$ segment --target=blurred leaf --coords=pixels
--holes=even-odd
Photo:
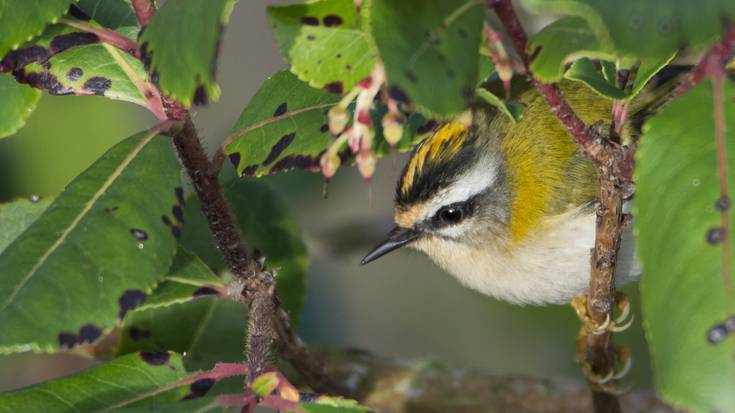
[[[30,227],[0,254],[0,277],[5,288],[0,290],[0,352],[36,350],[50,351],[82,341],[91,341],[115,323],[117,315],[136,303],[155,283],[158,276],[168,269],[176,247],[176,240],[162,218],[179,206],[174,188],[180,185],[180,166],[171,149],[170,138],[141,133],[125,140],[111,149],[70,184],[67,188]]]
[[[455,115],[463,111],[474,93],[478,78],[479,55],[482,24],[485,12],[483,3],[472,0],[370,0],[363,2],[366,29],[370,34],[385,66],[387,79],[392,96],[400,96],[415,103],[420,109],[443,116]]]
[[[138,25],[138,21],[130,0],[77,0],[76,6],[94,20],[104,26],[113,29],[117,29],[121,27]]]
[[[35,202],[27,199],[18,199],[12,202],[5,204],[0,204],[0,254],[24,231],[42,214],[51,202],[53,198],[44,198]]]
[[[478,98],[487,103],[497,108],[502,113],[509,117],[509,118],[514,124],[521,120],[523,113],[523,107],[520,103],[508,102],[507,103],[486,89],[482,88],[478,88],[476,91]]]
[[[10,74],[0,73],[0,139],[14,134],[25,125],[26,120],[35,109],[37,103],[41,95],[40,91],[35,90],[25,85],[20,85]]]
[[[543,28],[530,39],[529,48],[532,58],[530,68],[536,78],[544,82],[557,82],[562,79],[565,69],[565,65],[581,57],[594,57],[608,59],[612,57],[609,53],[605,53],[587,24],[582,18],[568,17],[556,21]]]
[[[628,99],[631,99],[639,94],[648,82],[662,69],[666,66],[676,57],[677,53],[672,53],[671,55],[660,58],[645,58],[640,61],[640,65],[635,76],[633,87],[628,95]]]
[[[306,249],[298,223],[289,210],[285,202],[263,183],[237,179],[224,186],[226,196],[230,204],[243,236],[245,245],[251,248],[257,248],[267,259],[267,268],[280,268],[276,278],[278,295],[284,306],[290,313],[292,324],[297,325],[305,299],[306,287],[306,271],[309,263]],[[200,209],[200,205],[197,199],[192,198],[188,204],[185,217],[187,224],[182,235],[182,245],[195,252],[213,268],[218,270],[223,268],[219,252],[215,249],[213,240]]]
[[[433,131],[433,127],[439,124],[434,121],[426,118],[418,112],[411,113],[406,120],[401,139],[394,147],[391,147],[384,137],[383,129],[381,120],[387,111],[386,105],[378,105],[371,113],[375,130],[375,136],[373,142],[372,148],[377,157],[382,157],[389,156],[397,152],[401,153],[411,151],[415,145],[419,143]]]
[[[719,186],[714,123],[712,85],[708,80],[672,103],[645,124],[636,163],[636,184],[635,211],[638,249],[643,271],[641,287],[644,324],[652,355],[657,390],[666,401],[685,410],[735,412],[735,364],[733,360],[733,336],[717,345],[708,343],[708,331],[731,314],[726,314],[721,263],[722,245],[708,241],[708,231],[720,227],[720,213],[715,205],[719,197]],[[732,105],[726,104],[726,129],[728,142],[735,140],[735,112]],[[735,86],[725,81],[725,102],[732,102],[735,97]],[[735,161],[735,145],[727,144],[728,163],[732,166]],[[735,174],[730,166],[729,193],[735,192]],[[735,217],[735,210],[730,208],[730,223]]]
[[[577,16],[584,19],[604,50],[613,51],[618,55],[633,55],[639,57],[665,57],[683,47],[694,49],[701,49],[709,45],[722,34],[724,21],[732,21],[735,17],[735,2],[728,0],[693,1],[689,0],[663,0],[656,1],[622,0],[617,1],[601,0],[524,0],[524,6],[534,12]]]
[[[355,0],[319,0],[311,2],[272,6],[268,7],[268,15],[273,32],[284,59],[291,64],[291,71],[304,81],[317,88],[327,87],[330,91],[348,91],[354,87],[357,82],[369,76],[375,63],[374,57],[368,43],[367,36],[357,28]]]
[[[33,86],[48,88],[53,94],[71,94],[102,95],[109,98],[131,102],[146,107],[150,104],[145,96],[146,91],[151,90],[152,86],[141,62],[133,57],[108,44],[91,44],[71,48],[53,56],[48,61],[50,69],[35,63],[26,67],[26,73],[37,73],[39,79],[44,79],[47,83]],[[50,79],[42,76],[47,73],[53,77]]]
[[[135,353],[93,367],[71,376],[46,382],[23,389],[0,394],[0,412],[24,412],[28,413],[39,412],[84,412],[101,411],[129,405],[174,388],[178,382],[190,376],[183,367],[181,356],[174,353]]]
[[[216,362],[242,362],[247,322],[247,307],[233,301],[214,297],[203,297],[188,302],[162,307],[134,310],[124,320],[119,338],[117,354],[125,354],[144,350],[149,351],[175,351],[184,354],[184,363],[187,370],[192,371],[211,368]]]
[[[184,302],[205,295],[217,295],[224,287],[224,283],[198,256],[179,246],[168,273],[147,298],[140,308],[144,309]]]
[[[204,397],[191,400],[184,400],[168,403],[163,403],[147,404],[139,406],[113,410],[117,413],[172,413],[193,412],[198,413],[221,412],[233,412],[232,407],[224,407],[219,405],[216,397]]]
[[[321,396],[315,402],[309,403],[301,403],[300,406],[310,413],[362,413],[370,411],[371,409],[361,405],[356,401],[339,397]]]
[[[164,93],[172,96],[188,108],[194,100],[202,100],[205,96],[194,96],[202,94],[214,100],[218,100],[220,91],[214,80],[219,43],[223,29],[229,18],[236,0],[176,0],[166,2],[158,11],[142,33],[140,41],[142,51],[150,57],[151,71],[159,75],[158,84]]]
[[[4,56],[9,50],[18,48],[22,44],[42,32],[46,24],[56,20],[66,12],[73,0],[0,0],[0,57]]]
[[[582,82],[588,86],[593,90],[602,96],[611,99],[623,99],[627,97],[625,92],[609,82],[604,76],[600,68],[597,67],[596,63],[587,58],[583,58],[573,63],[564,76],[569,79]]]
[[[230,143],[225,150],[235,165],[239,175],[258,176],[297,168],[318,171],[320,155],[333,140],[328,128],[327,111],[339,101],[339,97],[327,92],[311,88],[287,71],[281,71],[265,81],[244,109],[236,125],[231,131],[231,135],[237,134],[237,139]]]

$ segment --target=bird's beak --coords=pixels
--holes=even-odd
[[[415,229],[409,228],[403,228],[396,226],[389,233],[386,239],[378,245],[363,258],[360,265],[364,265],[373,261],[392,251],[397,249],[411,242],[420,237],[421,233]]]

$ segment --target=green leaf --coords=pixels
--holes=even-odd
[[[476,91],[477,97],[483,101],[497,108],[502,113],[506,115],[514,124],[521,120],[523,113],[523,107],[520,103],[510,102],[506,102],[501,99],[486,89],[482,88],[478,88]]]
[[[180,246],[168,273],[145,301],[141,308],[150,308],[184,302],[205,295],[216,294],[225,288],[224,280],[219,277],[197,256]]]
[[[646,123],[636,163],[637,192],[634,200],[638,250],[642,265],[641,294],[645,328],[652,355],[657,391],[665,400],[684,410],[735,412],[735,368],[733,347],[735,335],[716,345],[708,343],[707,336],[712,327],[733,314],[726,314],[721,262],[722,245],[707,241],[707,232],[720,226],[720,213],[715,206],[719,196],[718,167],[715,140],[712,85],[707,80],[670,105]],[[730,194],[735,192],[735,144],[735,112],[733,105],[726,103],[727,160],[730,166],[728,180]],[[724,102],[731,102],[735,97],[735,86],[725,81]],[[735,218],[735,208],[729,211],[731,223]],[[731,261],[735,256],[735,251],[729,251]]]
[[[342,90],[347,91],[353,88],[357,82],[369,76],[375,63],[374,57],[369,45],[366,34],[357,29],[355,0],[319,0],[311,2],[273,6],[268,7],[268,15],[272,30],[284,59],[291,64],[291,71],[304,81],[317,88],[327,87],[331,90]]]
[[[482,24],[485,12],[483,3],[474,0],[371,0],[363,3],[365,23],[384,64],[388,83],[392,89],[394,95],[403,95],[423,110],[443,116],[455,115],[463,111],[473,97],[478,78],[479,55]]]
[[[258,176],[298,168],[312,170],[319,170],[319,156],[333,140],[328,128],[328,120],[326,114],[330,108],[338,103],[339,97],[327,92],[311,88],[286,70],[277,73],[266,81],[246,106],[230,134],[237,138],[224,149],[235,165],[239,175]]]
[[[565,65],[581,57],[592,57],[608,59],[612,57],[610,53],[606,53],[587,24],[582,18],[568,17],[556,21],[543,28],[531,38],[528,49],[532,56],[530,68],[536,78],[545,82],[557,82],[562,79],[565,69]]]
[[[101,95],[113,99],[126,101],[147,107],[149,103],[145,96],[145,91],[152,88],[142,63],[133,57],[108,44],[91,44],[71,48],[53,56],[47,61],[50,66],[48,70],[40,65],[34,64],[27,66],[26,72],[34,72],[40,75],[47,73],[54,77],[55,82],[49,82],[52,94],[68,94],[72,93],[94,95]]]
[[[185,354],[184,363],[187,369],[191,371],[210,368],[217,362],[241,362],[247,324],[247,307],[236,302],[215,297],[204,297],[195,300],[163,307],[134,310],[125,319],[122,326],[117,350],[117,354],[126,354],[143,350],[152,351],[175,351]]]
[[[0,138],[11,136],[24,126],[26,120],[35,109],[37,103],[42,93],[25,85],[20,84],[9,74],[2,73],[0,76]]]
[[[113,326],[119,313],[142,298],[142,291],[148,291],[168,268],[176,248],[176,241],[171,229],[161,219],[180,207],[175,191],[180,183],[180,168],[171,148],[170,138],[141,132],[117,144],[71,183],[66,189],[31,226],[0,254],[0,280],[4,287],[0,291],[0,352],[32,350],[50,351],[82,341],[89,341],[94,336]]]
[[[672,53],[671,55],[660,58],[646,58],[641,60],[640,65],[635,76],[633,87],[628,95],[628,99],[631,99],[639,94],[650,80],[662,69],[666,66],[676,57],[677,53]]]
[[[694,49],[700,49],[710,44],[722,34],[724,21],[732,21],[735,16],[735,2],[728,0],[710,0],[705,2],[686,0],[644,1],[638,0],[524,0],[524,4],[530,11],[552,14],[558,14],[578,16],[586,21],[603,49],[613,51],[619,55],[633,55],[639,57],[665,57],[683,47]]]
[[[43,31],[47,23],[54,22],[66,12],[73,0],[0,0],[0,57],[4,56],[9,50],[18,48],[22,44]]]
[[[145,354],[135,353],[93,367],[71,376],[46,382],[19,390],[0,394],[0,412],[87,412],[107,410],[127,406],[145,398],[154,396],[176,387],[180,381],[190,376],[183,367],[181,356],[175,353]],[[180,398],[186,395],[184,390],[175,395]]]
[[[151,70],[159,75],[158,84],[164,93],[170,95],[187,107],[192,103],[195,93],[199,94],[198,87],[207,96],[213,100],[218,100],[220,91],[214,80],[218,47],[222,31],[228,20],[236,0],[176,0],[167,2],[158,11],[142,33],[140,40],[142,51],[150,57]]]
[[[251,181],[234,180],[224,186],[226,196],[232,208],[244,239],[245,245],[251,248],[257,248],[267,259],[267,268],[280,268],[276,278],[278,295],[284,306],[289,311],[293,325],[297,325],[305,299],[306,285],[306,271],[308,267],[308,256],[297,221],[290,212],[285,202],[263,183]],[[200,209],[199,200],[191,199],[187,207],[185,218],[187,223],[182,236],[182,245],[199,254],[209,265],[218,270],[223,268],[220,257]]]
[[[591,59],[583,58],[573,63],[565,75],[566,78],[573,80],[582,82],[602,96],[612,99],[623,99],[627,97],[626,92],[618,88],[607,80],[600,69]]]
[[[427,119],[418,112],[414,112],[409,115],[406,121],[401,139],[394,147],[391,147],[386,140],[383,133],[382,118],[387,112],[387,107],[384,105],[378,105],[371,113],[375,130],[375,136],[373,142],[372,148],[377,157],[382,157],[389,156],[397,152],[401,153],[411,151],[415,145],[419,143],[433,131],[433,126],[438,125],[435,121]]]
[[[138,21],[130,0],[77,0],[77,7],[94,20],[104,26],[112,29],[116,29],[127,26],[138,26]]]
[[[0,205],[0,253],[34,222],[45,210],[51,202],[53,198],[44,198],[37,201],[25,199],[19,199],[9,203]]]
[[[339,397],[321,396],[315,402],[307,403],[301,403],[300,406],[310,413],[364,413],[370,411],[371,409],[367,407],[359,405],[357,401]]]
[[[117,413],[180,413],[184,412],[207,413],[211,412],[232,413],[233,411],[231,407],[224,407],[219,404],[216,397],[203,397],[192,400],[184,400],[168,403],[153,403],[113,410]]]

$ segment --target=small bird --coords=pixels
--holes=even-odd
[[[595,202],[598,184],[593,165],[566,131],[535,89],[526,85],[512,94],[525,108],[522,119],[516,124],[492,106],[477,102],[471,109],[471,122],[451,121],[444,124],[414,150],[397,184],[395,199],[395,227],[381,243],[364,257],[363,265],[403,246],[409,246],[423,252],[466,286],[501,300],[517,304],[569,303],[574,297],[585,294],[589,286],[590,254],[595,239]],[[610,121],[612,101],[599,95],[580,82],[564,81],[559,84],[566,99],[587,125]],[[615,276],[619,285],[637,279],[638,271],[631,226],[625,228]],[[650,93],[630,103],[630,115],[621,135],[625,142],[638,135],[643,119],[650,114],[651,100]]]

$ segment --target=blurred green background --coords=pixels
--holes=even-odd
[[[300,333],[310,343],[361,348],[381,355],[433,361],[502,374],[508,373],[550,378],[560,377],[582,380],[574,359],[575,339],[579,324],[570,306],[519,307],[501,303],[465,288],[418,253],[405,250],[390,255],[366,267],[359,267],[359,259],[391,226],[394,183],[406,157],[400,156],[381,160],[372,183],[364,183],[355,169],[342,169],[329,185],[329,199],[323,199],[321,175],[296,172],[264,178],[287,199],[302,225],[312,262],[308,276],[309,290]],[[20,196],[53,195],[117,141],[154,124],[156,120],[144,110],[133,105],[94,97],[56,97],[45,95],[24,129],[17,135],[0,141],[0,200],[5,201]],[[251,0],[238,3],[225,34],[217,78],[223,90],[221,101],[196,111],[194,119],[211,152],[221,142],[263,79],[284,67],[268,28],[264,7],[277,1]],[[0,392],[76,371],[93,362],[70,354],[50,355],[25,354],[0,357]],[[625,288],[633,302],[637,319],[632,329],[615,337],[618,342],[633,347],[634,369],[625,384],[651,387],[649,361],[640,324],[637,284]]]

